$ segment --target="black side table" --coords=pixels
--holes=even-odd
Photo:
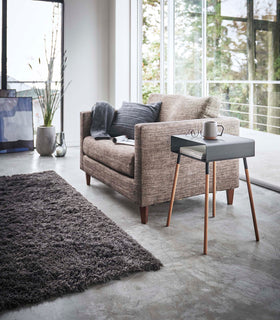
[[[259,236],[253,198],[249,176],[247,161],[247,157],[251,157],[255,155],[255,140],[226,134],[221,137],[218,137],[214,140],[206,140],[202,137],[193,137],[190,135],[173,135],[171,138],[171,151],[178,154],[170,203],[166,227],[168,227],[170,223],[175,195],[176,188],[179,171],[180,161],[181,155],[189,157],[199,161],[205,162],[205,169],[206,173],[205,182],[205,200],[204,233],[204,246],[203,253],[207,254],[208,221],[209,180],[209,162],[213,162],[213,217],[215,217],[216,205],[216,161],[243,158],[249,197],[255,233],[256,241],[259,241]]]

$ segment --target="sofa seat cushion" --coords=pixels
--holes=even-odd
[[[177,95],[151,94],[148,100],[148,104],[149,103],[160,101],[162,102],[161,109],[159,117],[159,122],[172,121],[189,120],[194,119],[213,117],[212,118],[218,117],[219,113],[220,103],[219,99],[215,97],[200,97]]]
[[[135,150],[135,146],[125,145],[114,144],[112,140],[95,140],[93,137],[89,136],[84,139],[83,144],[83,153],[89,157],[97,161],[118,172],[126,175],[133,178],[134,176],[134,168]]]

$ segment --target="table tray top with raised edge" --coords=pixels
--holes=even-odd
[[[177,153],[205,162],[225,160],[240,158],[245,158],[255,156],[255,141],[252,139],[237,136],[226,134],[213,140],[207,140],[200,136],[198,137],[193,137],[190,135],[182,134],[184,135],[171,135],[171,151]],[[191,156],[180,151],[180,147],[186,147],[199,146],[197,145],[205,146],[205,153],[203,158],[199,158]]]

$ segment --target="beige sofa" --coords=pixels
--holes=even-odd
[[[81,122],[80,141],[80,167],[86,174],[86,183],[90,185],[90,177],[93,177],[106,184],[132,201],[140,208],[141,222],[146,224],[148,220],[148,206],[168,201],[170,200],[177,155],[170,151],[171,135],[185,133],[191,129],[202,129],[203,123],[210,117],[215,114],[215,105],[217,101],[212,98],[198,98],[175,95],[169,95],[151,94],[148,103],[162,101],[159,122],[136,124],[135,129],[135,146],[117,145],[110,140],[96,140],[90,136],[91,112],[81,112],[80,117]],[[175,199],[179,199],[205,193],[205,166],[203,162],[182,157]],[[232,203],[234,188],[239,187],[239,160],[217,161],[217,191],[227,190],[228,204]],[[227,134],[239,135],[239,120],[229,117],[217,117],[212,119],[223,125]],[[211,164],[210,169],[210,178],[212,168]]]

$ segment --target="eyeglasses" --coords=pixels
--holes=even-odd
[[[202,130],[196,129],[189,129],[186,133],[186,135],[190,135],[195,138],[195,137],[202,136]]]

